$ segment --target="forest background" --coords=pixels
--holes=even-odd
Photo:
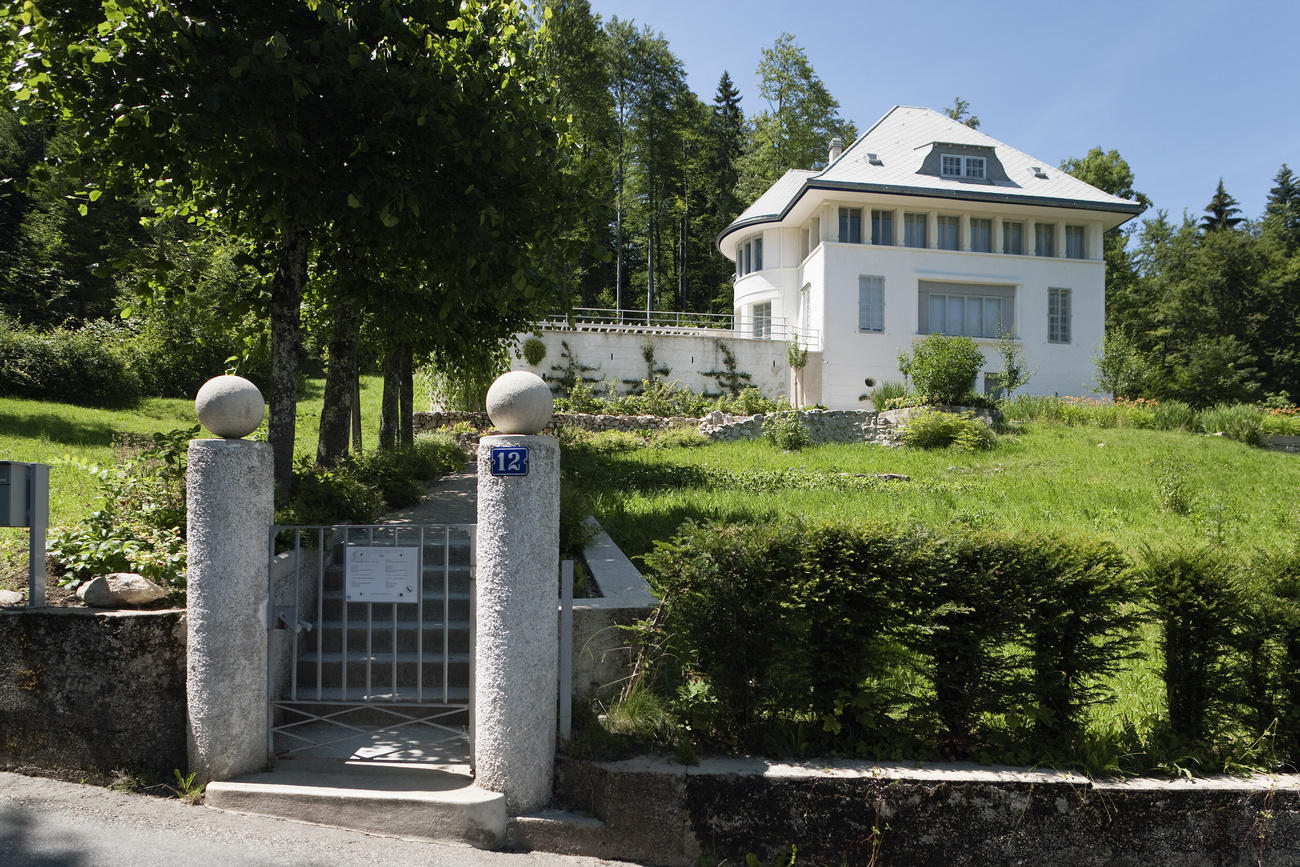
[[[134,6],[109,2],[82,15],[41,16],[42,3],[12,2],[2,6],[10,76],[0,120],[0,358],[17,353],[12,335],[54,335],[126,355],[123,391],[88,400],[132,399],[141,394],[189,396],[205,378],[228,369],[248,375],[271,392],[271,442],[292,442],[293,385],[303,374],[329,371],[317,458],[327,463],[345,453],[358,371],[384,372],[386,437],[402,439],[414,365],[429,361],[459,400],[501,365],[512,335],[539,317],[571,306],[730,313],[732,265],[713,246],[717,233],[787,168],[821,168],[832,136],[852,141],[860,131],[825,86],[795,35],[785,34],[760,53],[758,105],[744,106],[730,74],[723,73],[710,99],[690,91],[681,61],[654,27],[595,15],[586,0],[551,0],[531,9],[511,2],[412,2],[400,18],[381,2],[236,3],[215,7],[156,0]],[[1148,205],[1147,214],[1106,236],[1107,336],[1098,353],[1098,388],[1114,394],[1208,405],[1223,402],[1293,403],[1300,392],[1300,186],[1286,163],[1277,168],[1264,213],[1249,216],[1207,168],[1205,214],[1171,217],[1144,197],[1133,169],[1116,150],[1081,146],[1060,168],[1106,191]],[[972,106],[958,96],[946,112],[976,127]],[[0,381],[0,393],[26,395],[27,377]]]

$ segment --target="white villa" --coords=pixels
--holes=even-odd
[[[719,235],[717,248],[736,264],[734,307],[736,329],[758,338],[770,335],[773,322],[786,322],[810,344],[810,360],[803,374],[803,403],[823,403],[834,409],[860,408],[866,380],[901,379],[896,357],[930,332],[971,336],[985,352],[987,373],[1001,369],[994,343],[1005,332],[1017,337],[1033,375],[1024,392],[1082,394],[1093,392],[1093,358],[1103,338],[1105,291],[1102,234],[1140,213],[1143,206],[1105,193],[982,133],[929,109],[897,106],[844,151],[839,141],[832,142],[828,167],[821,171],[791,169]],[[982,373],[975,387],[987,388]]]
[[[824,171],[791,169],[718,236],[717,249],[735,263],[733,317],[581,309],[537,325],[547,356],[535,367],[518,358],[512,366],[552,377],[568,359],[580,360],[591,379],[626,384],[647,375],[643,352],[653,345],[655,362],[671,369],[668,378],[700,392],[715,389],[725,350],[763,393],[836,409],[863,409],[869,381],[902,380],[896,358],[932,332],[970,336],[983,349],[986,361],[975,388],[991,390],[986,374],[1002,370],[995,344],[1006,333],[1016,338],[1032,375],[1023,393],[1080,395],[1094,392],[1094,360],[1103,338],[1105,291],[1102,234],[1141,213],[1142,205],[1110,195],[931,109],[896,106],[848,148],[833,140]],[[786,349],[794,338],[810,352],[803,371],[790,370]]]

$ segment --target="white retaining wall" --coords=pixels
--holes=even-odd
[[[562,341],[567,343],[577,362],[597,368],[584,375],[605,382],[616,380],[620,395],[629,391],[623,380],[639,381],[647,377],[647,366],[643,356],[643,344],[648,341],[654,346],[655,367],[668,367],[670,372],[663,378],[699,393],[719,393],[718,381],[703,376],[705,372],[725,370],[723,356],[718,346],[721,339],[737,358],[737,371],[751,374],[750,383],[767,397],[789,397],[791,376],[785,342],[737,337],[733,332],[719,330],[718,334],[688,335],[601,331],[546,331],[539,336],[547,348],[546,357],[534,368],[522,356],[512,361],[512,370],[526,370],[547,378],[560,376],[567,362],[563,357]],[[516,335],[519,346],[535,334]],[[603,386],[593,385],[594,391],[603,392]]]

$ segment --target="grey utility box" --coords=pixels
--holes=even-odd
[[[34,464],[0,460],[0,527],[33,527],[44,528],[48,522],[49,484],[49,465]]]

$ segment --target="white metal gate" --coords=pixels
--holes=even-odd
[[[268,634],[268,703],[271,755],[464,764],[471,758],[474,635],[473,626],[475,525],[274,526],[271,530],[271,575]]]

